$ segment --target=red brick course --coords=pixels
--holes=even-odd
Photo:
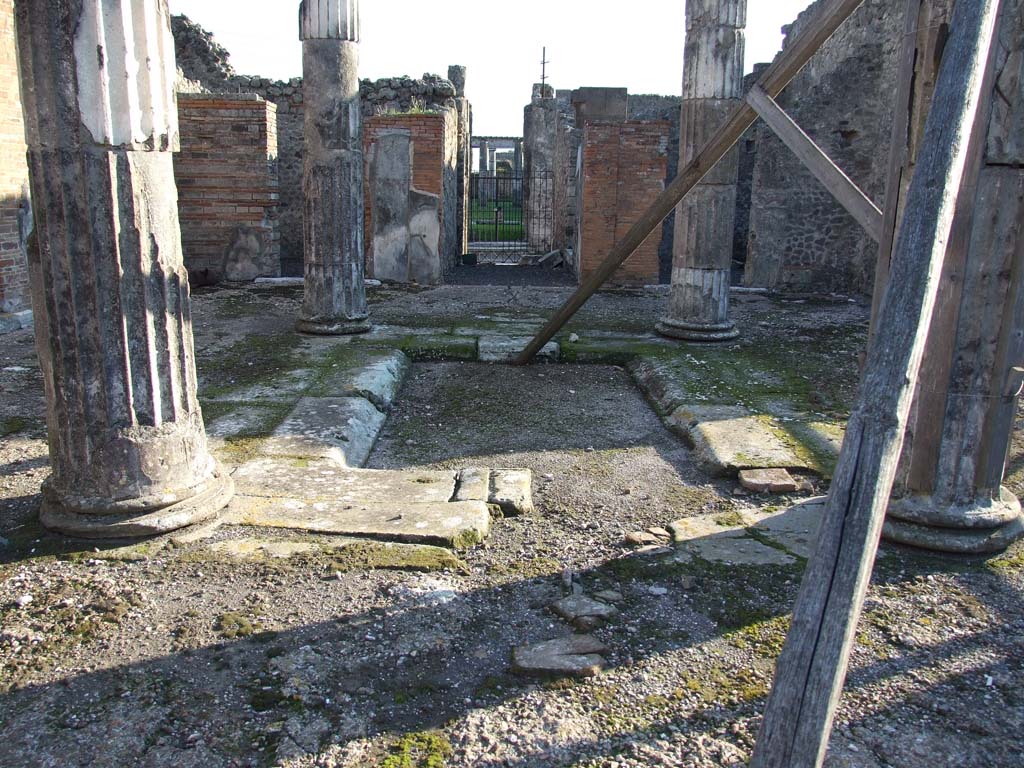
[[[0,0],[0,311],[18,311],[29,306],[27,259],[21,245],[21,228],[18,221],[28,208],[26,196],[28,176],[23,118],[18,75],[13,13],[13,0]]]
[[[225,255],[239,227],[250,227],[260,231],[272,255],[280,259],[280,235],[278,229],[277,121],[275,104],[251,94],[237,96],[194,94],[178,94],[178,104],[181,151],[175,155],[175,174],[179,198],[179,214],[185,263],[192,275],[206,271],[213,280],[220,277]]]
[[[580,199],[580,226],[578,245],[580,281],[585,280],[609,254],[614,246],[636,222],[663,189],[667,171],[667,148],[670,124],[666,121],[589,123],[584,126]],[[633,286],[659,283],[659,244],[662,230],[659,226],[655,231],[613,276],[607,285]]]

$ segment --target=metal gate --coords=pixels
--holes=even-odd
[[[469,229],[470,251],[478,254],[487,252],[512,253],[536,253],[549,251],[552,240],[552,187],[550,175],[533,175],[527,178],[520,174],[500,173],[496,174],[475,174],[471,175]]]

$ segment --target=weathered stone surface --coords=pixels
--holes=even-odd
[[[535,510],[532,498],[532,471],[528,469],[516,469],[512,470],[495,470],[491,472],[490,481],[489,503],[499,506],[504,514],[510,516],[525,514],[532,514]]]
[[[524,675],[546,677],[570,676],[575,677],[591,677],[600,674],[605,660],[601,655],[607,651],[607,647],[592,635],[575,635],[514,649],[512,666],[514,672]]]
[[[0,335],[10,333],[27,328],[31,327],[33,323],[33,314],[31,310],[25,310],[20,312],[8,313],[0,313]]]
[[[739,482],[743,488],[756,493],[791,493],[799,490],[799,484],[786,469],[773,468],[771,469],[748,469],[739,471]]]
[[[814,462],[796,452],[794,443],[774,420],[766,416],[754,416],[744,408],[733,406],[683,406],[674,410],[669,423],[684,434],[693,446],[698,460],[711,472],[722,475],[731,474],[741,469],[786,468],[816,470]]]
[[[259,383],[236,389],[231,388],[230,382],[203,379],[201,390],[204,394],[204,399],[213,402],[251,403],[255,402],[274,403],[288,403],[293,402],[306,392],[313,380],[314,371],[307,369],[295,369],[282,372],[271,382]],[[206,394],[211,388],[215,388],[211,394]]]
[[[504,363],[511,362],[529,343],[533,338],[529,337],[481,336],[478,341],[478,358],[481,362],[498,363]],[[537,354],[537,358],[544,360],[556,361],[559,359],[560,349],[558,344],[554,342],[548,342]]]
[[[390,541],[435,544],[456,548],[471,546],[486,538],[490,529],[490,514],[485,502],[401,503],[390,502],[376,503],[345,502],[329,500],[311,501],[305,498],[272,498],[238,495],[227,510],[227,524],[285,528],[331,534],[379,538]]]
[[[676,381],[668,365],[660,360],[648,358],[638,358],[629,363],[628,368],[638,386],[655,408],[658,413],[663,416],[669,415],[687,402],[688,394]]]
[[[47,421],[53,473],[44,485],[43,523],[68,534],[89,537],[152,535],[207,519],[230,499],[232,486],[209,453],[197,396],[188,286],[182,255],[171,150],[179,143],[173,88],[175,77],[169,19],[166,5],[138,0],[129,6],[141,24],[102,24],[103,3],[60,5],[40,0],[26,0],[15,7],[25,121],[38,251],[31,264],[39,359],[47,401]]]
[[[456,490],[453,500],[458,501],[488,501],[490,497],[490,470],[485,468],[468,468],[461,470],[458,474]]]
[[[328,370],[321,379],[310,390],[311,394],[326,397],[362,397],[370,401],[378,410],[385,412],[391,407],[410,369],[410,359],[400,351],[353,350],[352,356]]]
[[[570,622],[574,622],[577,618],[595,618],[603,621],[617,616],[619,612],[613,605],[593,599],[584,595],[573,595],[558,600],[549,607],[557,615]]]
[[[801,557],[809,558],[815,544],[824,512],[826,499],[822,497],[799,503],[780,513],[766,517],[752,526],[757,533],[782,546],[788,551]]]
[[[701,516],[680,519],[668,525],[677,544],[708,538],[739,538],[746,535],[745,529],[747,524],[753,524],[756,520],[738,517],[745,524],[737,525],[730,521],[724,525],[713,517]]]
[[[232,475],[240,495],[269,498],[300,498],[310,501],[413,504],[435,504],[446,503],[452,499],[455,486],[455,474],[450,471],[389,471],[343,468],[331,461],[326,460],[303,463],[299,466],[286,459],[266,458],[251,461],[238,468]]]
[[[209,446],[212,450],[219,451],[225,447],[227,441],[236,438],[267,436],[277,425],[281,418],[281,405],[256,405],[237,405],[228,413],[211,422],[207,429]]]
[[[386,417],[367,400],[360,397],[322,398],[302,398],[290,415],[260,447],[263,453],[270,455],[315,458],[329,458],[346,467],[360,467],[366,462]]]

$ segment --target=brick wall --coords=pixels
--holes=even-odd
[[[178,94],[181,152],[175,156],[175,175],[178,188],[183,247],[186,265],[195,282],[200,284],[221,279],[252,279],[245,271],[256,273],[251,276],[271,276],[280,274],[281,247],[278,223],[277,119],[275,105],[255,95]]]
[[[27,258],[24,243],[31,211],[27,189],[28,174],[22,110],[20,97],[13,15],[13,0],[0,0],[0,312],[13,312],[28,308],[29,302]]]
[[[581,183],[579,194],[579,228],[577,244],[580,282],[590,275],[664,188],[668,158],[669,121],[631,121],[622,123],[587,123],[583,129]],[[642,285],[658,283],[660,228],[655,231],[613,276],[608,285]]]
[[[457,168],[459,132],[458,112],[450,109],[436,113],[393,114],[368,117],[363,120],[363,143],[366,166],[364,177],[365,201],[365,234],[366,252],[371,253],[373,232],[372,209],[372,195],[369,188],[371,173],[369,166],[370,152],[378,132],[388,129],[403,129],[411,132],[413,145],[413,185],[416,190],[440,196],[441,242],[439,249],[447,271],[461,255],[461,234],[458,225],[457,186]]]

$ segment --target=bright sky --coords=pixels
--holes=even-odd
[[[631,93],[681,94],[685,0],[629,0],[627,13],[610,11],[620,5],[606,0],[520,0],[499,4],[478,0],[362,0],[361,77],[370,78],[405,75],[419,77],[426,71],[446,76],[448,64],[467,65],[467,93],[474,107],[475,135],[522,135],[523,108],[530,100],[532,83],[540,81],[542,47],[547,47],[549,82],[559,89],[586,86],[627,87]],[[298,0],[170,0],[171,13],[183,13],[213,33],[216,40],[230,51],[232,64],[239,73],[285,79],[301,75],[301,52],[297,18]],[[781,44],[781,26],[792,21],[811,0],[749,0],[746,61],[748,72],[756,62],[771,61]]]

